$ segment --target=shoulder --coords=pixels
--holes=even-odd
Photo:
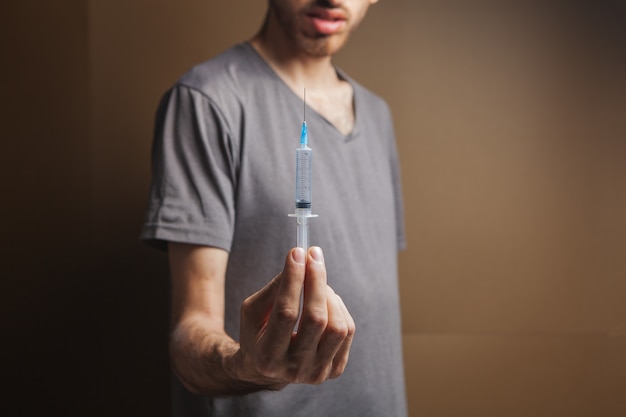
[[[238,107],[246,100],[252,86],[262,84],[262,80],[268,77],[266,65],[248,43],[240,43],[212,58],[192,67],[176,81],[171,90],[184,89],[191,91],[196,95],[200,95],[219,107],[229,108]]]
[[[248,42],[244,42],[236,45],[214,57],[192,67],[177,80],[165,93],[162,97],[157,114],[158,119],[164,118],[166,113],[183,115],[183,117],[212,122],[217,121],[232,132],[236,132],[252,109],[256,109],[275,83],[275,77],[268,66]]]
[[[259,66],[258,57],[252,48],[246,43],[241,43],[229,49],[210,59],[196,65],[191,68],[178,80],[177,84],[181,84],[208,93],[220,87],[237,88],[241,82],[249,78],[251,74],[258,74]]]

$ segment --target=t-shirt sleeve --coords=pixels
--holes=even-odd
[[[231,246],[234,226],[234,190],[236,186],[236,164],[230,128],[218,106],[199,90],[177,84],[164,96],[157,111],[152,150],[152,180],[149,193],[146,215],[140,239],[149,245],[164,249],[169,241],[218,247],[229,250]]]

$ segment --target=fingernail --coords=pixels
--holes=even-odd
[[[300,264],[304,264],[305,262],[305,254],[303,249],[299,247],[296,247],[292,252],[292,258],[296,263]]]
[[[310,250],[311,255],[314,261],[315,260],[316,262],[323,263],[324,261],[324,257],[321,248],[317,247],[312,247]]]

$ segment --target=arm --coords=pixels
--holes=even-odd
[[[222,249],[174,243],[169,243],[169,252],[170,270],[172,285],[172,329],[170,339],[170,358],[174,370],[183,385],[190,391],[197,394],[203,393],[209,395],[242,394],[265,388],[252,386],[233,380],[227,367],[229,361],[238,349],[238,344],[224,332],[224,284],[228,253]]]
[[[170,243],[169,248],[173,297],[173,326],[170,342],[170,355],[174,370],[185,387],[192,392],[211,396],[240,395],[261,390],[277,390],[290,383],[321,383],[330,378],[337,378],[345,368],[354,331],[354,322],[342,301],[326,283],[326,273],[320,248],[311,248],[306,256],[301,249],[292,249],[286,259],[283,271],[257,292],[246,299],[241,308],[240,344],[233,340],[224,330],[224,287],[228,253],[222,249]],[[300,294],[304,287],[304,301],[301,323],[297,335],[292,332],[298,318]]]

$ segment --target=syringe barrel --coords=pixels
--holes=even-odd
[[[296,149],[296,195],[295,202],[296,208],[311,208],[312,204],[312,150],[306,145],[302,145]]]

